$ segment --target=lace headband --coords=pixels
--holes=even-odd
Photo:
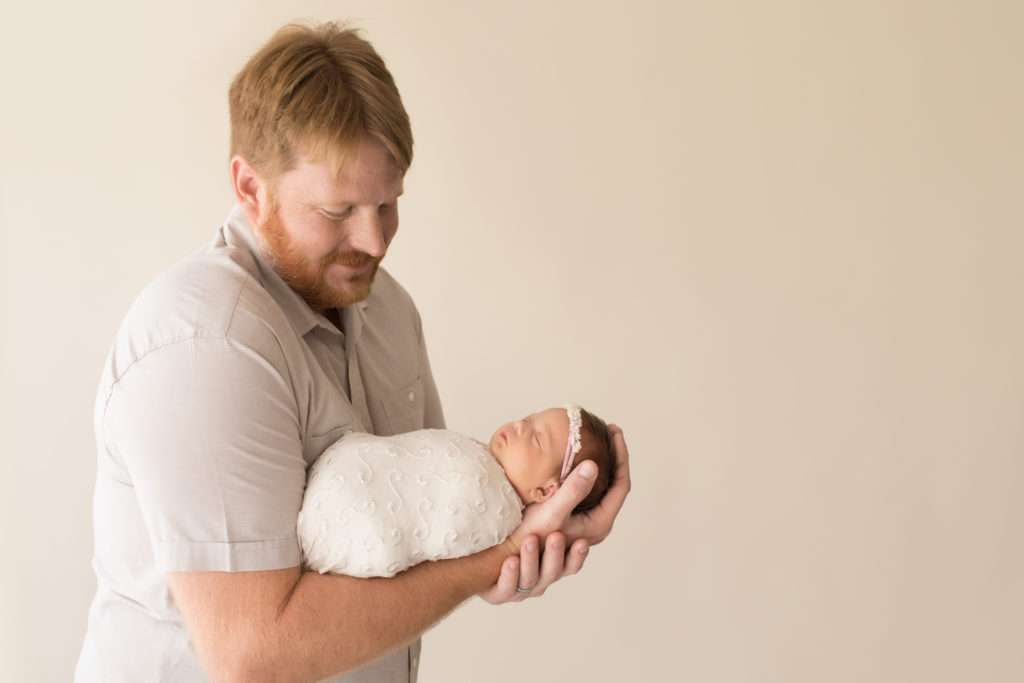
[[[562,469],[560,477],[560,481],[564,481],[571,471],[574,458],[581,451],[581,410],[579,406],[575,404],[567,404],[564,406],[569,418],[569,436]]]

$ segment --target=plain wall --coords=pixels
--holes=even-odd
[[[99,373],[119,320],[148,279],[209,241],[230,207],[226,89],[243,62],[280,25],[295,18],[352,19],[386,57],[410,111],[418,145],[402,202],[402,228],[385,263],[419,303],[449,426],[484,438],[500,421],[567,400],[577,401],[626,429],[635,487],[609,541],[594,550],[583,572],[527,604],[494,608],[473,600],[426,636],[421,681],[623,680],[799,683],[885,681],[911,683],[1024,681],[1024,503],[1024,208],[1024,78],[1024,5],[1016,1],[550,2],[212,2],[6,3],[0,13],[0,256],[2,488],[0,492],[0,681],[69,681],[77,657],[92,593],[90,508],[95,465],[91,410]]]

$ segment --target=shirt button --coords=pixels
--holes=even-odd
[[[415,400],[415,393],[411,391],[408,395],[408,399],[410,402],[414,402]]]

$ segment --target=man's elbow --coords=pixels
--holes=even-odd
[[[308,676],[302,674],[293,658],[289,658],[277,646],[263,638],[247,638],[237,636],[207,648],[205,653],[201,653],[201,659],[211,680],[215,683],[261,683],[309,680]]]
[[[201,657],[211,681],[215,683],[284,683],[313,681],[344,673],[367,663],[366,661],[341,661],[335,655],[333,665],[329,665],[326,657],[316,656],[311,652],[302,650],[301,646],[287,646],[282,642],[269,641],[264,638],[249,639],[246,643],[241,637],[230,641]]]

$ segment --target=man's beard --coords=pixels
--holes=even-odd
[[[257,229],[258,240],[265,256],[282,279],[307,302],[312,309],[322,313],[328,309],[345,307],[366,299],[369,295],[381,259],[359,251],[334,253],[315,261],[308,259],[301,253],[285,230],[281,222],[277,206],[275,201],[270,207],[267,218]],[[372,264],[368,270],[355,276],[345,278],[342,289],[328,284],[324,276],[326,268],[335,263],[355,267]]]

